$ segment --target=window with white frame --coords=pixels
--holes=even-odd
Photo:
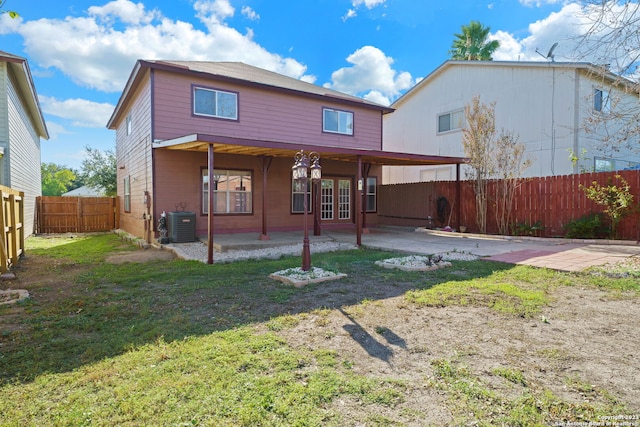
[[[131,113],[129,113],[126,117],[126,136],[131,135],[132,131],[132,120]]]
[[[307,206],[308,212],[312,212],[311,191],[311,184],[310,180],[303,182],[294,180],[292,176],[292,198],[291,196],[292,204],[291,209],[292,213],[304,213],[304,206],[305,194],[307,199]]]
[[[323,108],[323,131],[326,132],[343,134],[348,135],[353,135],[353,130],[354,124],[352,112],[343,111],[327,108]]]
[[[446,113],[438,116],[438,133],[442,133],[460,129],[464,126],[464,110],[458,110],[452,112]]]
[[[594,97],[593,107],[594,111],[606,113],[610,111],[610,107],[609,92],[601,89],[594,89],[594,94],[593,99]]]
[[[366,184],[366,212],[376,212],[376,197],[377,177],[367,177]]]
[[[124,211],[127,212],[131,212],[131,194],[130,177],[128,174],[124,179]]]
[[[245,214],[252,213],[252,174],[250,171],[228,170],[222,170],[214,169],[213,178],[213,192],[214,198],[213,202],[215,214]],[[209,206],[209,188],[208,169],[204,168],[202,171],[202,213],[207,215]]]
[[[235,93],[199,87],[193,87],[193,112],[195,115],[233,120],[237,120],[238,116],[238,95]]]

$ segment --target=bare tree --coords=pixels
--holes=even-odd
[[[638,103],[640,70],[637,68],[640,63],[640,3],[635,1],[603,0],[581,0],[583,13],[581,17],[584,27],[578,40],[575,55],[576,59],[588,61],[597,65],[594,77],[600,80],[613,90],[594,93],[594,102],[603,109],[596,112],[584,122],[584,127],[586,132],[595,136],[602,144],[604,151],[613,152],[624,151],[640,153],[640,104]]]
[[[465,105],[465,115],[466,125],[463,129],[463,144],[465,156],[469,159],[467,164],[471,167],[466,170],[466,177],[472,181],[474,189],[476,206],[476,225],[481,233],[486,233],[488,197],[487,193],[488,181],[494,172],[495,164],[492,149],[495,133],[495,116],[494,103],[487,105],[480,102],[480,97],[476,94],[469,105]]]
[[[521,177],[525,170],[531,165],[532,161],[530,157],[526,153],[526,148],[523,144],[518,142],[518,138],[514,133],[503,130],[495,142],[494,157],[496,163],[495,172],[495,178],[496,178],[494,198],[495,206],[495,215],[499,233],[502,234],[508,234],[510,224],[514,198],[517,190],[521,184]]]

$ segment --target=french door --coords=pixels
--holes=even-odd
[[[352,218],[352,180],[348,178],[336,178],[329,177],[321,179],[321,193],[320,208],[321,220],[327,222],[349,222]]]

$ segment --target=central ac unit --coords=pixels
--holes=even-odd
[[[168,225],[170,241],[173,243],[179,243],[192,242],[196,240],[196,215],[192,212],[168,212]]]

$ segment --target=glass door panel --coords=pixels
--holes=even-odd
[[[350,219],[351,205],[351,180],[347,179],[339,179],[338,182],[338,219],[342,220],[346,220]]]
[[[321,179],[321,220],[334,220],[334,179]]]

